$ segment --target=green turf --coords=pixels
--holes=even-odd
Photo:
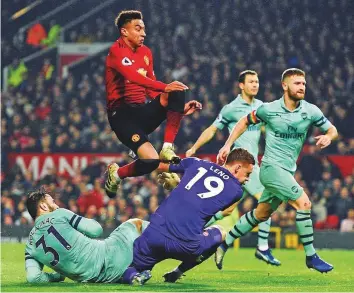
[[[63,283],[55,283],[36,285],[30,285],[25,282],[24,260],[24,245],[18,244],[1,244],[1,264],[2,268],[1,277],[1,290],[5,291],[60,292],[87,291],[189,291],[267,291],[272,292],[276,291],[287,292],[311,291],[324,292],[354,291],[354,251],[328,250],[320,251],[320,255],[335,266],[335,270],[327,274],[322,274],[305,268],[303,251],[287,250],[274,250],[274,254],[284,263],[281,267],[273,267],[265,264],[254,257],[254,249],[230,250],[226,257],[223,271],[218,271],[211,259],[189,272],[186,277],[175,284],[166,284],[162,282],[162,274],[175,267],[177,261],[166,261],[156,266],[153,272],[153,277],[144,287],[132,287],[127,285],[109,284],[82,284],[74,283],[68,280]]]

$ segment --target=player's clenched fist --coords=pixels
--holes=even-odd
[[[158,177],[157,182],[161,185],[162,185],[164,189],[171,191],[172,190],[180,183],[180,178],[176,173],[172,173],[164,172],[158,175]]]
[[[173,81],[173,82],[167,85],[164,91],[164,92],[168,93],[174,91],[181,91],[189,89],[186,85],[178,81]]]

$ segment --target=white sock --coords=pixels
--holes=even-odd
[[[162,149],[163,148],[169,147],[173,148],[173,144],[172,143],[164,142]]]
[[[268,249],[269,248],[268,244],[261,244],[263,245],[259,245],[258,248],[259,250],[264,251]]]

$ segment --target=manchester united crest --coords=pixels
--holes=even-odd
[[[140,140],[140,136],[138,134],[134,134],[132,137],[132,141],[134,142],[138,142]]]
[[[144,59],[144,60],[147,66],[149,66],[149,59],[145,54]]]

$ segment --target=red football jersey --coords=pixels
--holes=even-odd
[[[166,88],[167,84],[156,80],[153,69],[153,59],[151,51],[148,47],[144,45],[138,48],[135,52],[126,44],[122,38],[119,38],[111,47],[108,55],[106,58],[106,87],[107,109],[112,109],[119,106],[124,98],[124,103],[145,103],[146,97],[147,96],[154,98]]]

